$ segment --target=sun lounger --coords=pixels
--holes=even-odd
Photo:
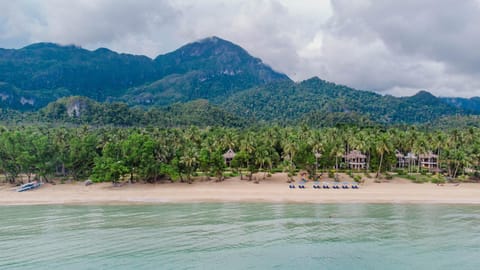
[[[323,189],[329,189],[330,187],[329,188],[329,183],[327,182],[323,182],[323,186],[322,184]]]
[[[303,181],[299,183],[298,188],[301,189],[305,189],[305,181],[304,183]]]
[[[313,188],[316,189],[321,189],[320,185],[318,181],[316,181],[315,183],[314,181]]]
[[[351,186],[352,189],[358,189],[359,188],[357,183],[352,183]]]
[[[294,184],[290,184],[289,187],[290,189],[294,189],[295,187],[295,185]]]
[[[349,184],[346,182],[342,183],[342,187],[341,185],[342,189],[349,189]]]
[[[332,188],[335,189],[340,189],[339,184],[335,182],[332,184]]]

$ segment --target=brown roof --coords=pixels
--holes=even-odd
[[[420,154],[419,157],[422,158],[438,158],[438,155],[431,153],[433,152],[429,152],[426,154]]]
[[[359,150],[354,150],[352,151],[346,155],[345,156],[346,159],[364,158],[366,158],[366,155],[362,154]]]

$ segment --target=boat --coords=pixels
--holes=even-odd
[[[22,192],[34,189],[40,187],[41,183],[36,181],[35,181],[28,183],[21,186],[17,189],[17,192]]]

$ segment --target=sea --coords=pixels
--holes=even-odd
[[[72,206],[55,205],[41,206],[0,206],[0,269],[135,269],[373,269],[480,269],[480,205],[352,204],[214,203],[196,203],[192,204],[172,204],[104,206],[100,205]]]

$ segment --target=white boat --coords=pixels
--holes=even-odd
[[[41,183],[36,181],[35,181],[28,183],[21,186],[17,189],[17,192],[21,192],[30,190],[40,187]]]

